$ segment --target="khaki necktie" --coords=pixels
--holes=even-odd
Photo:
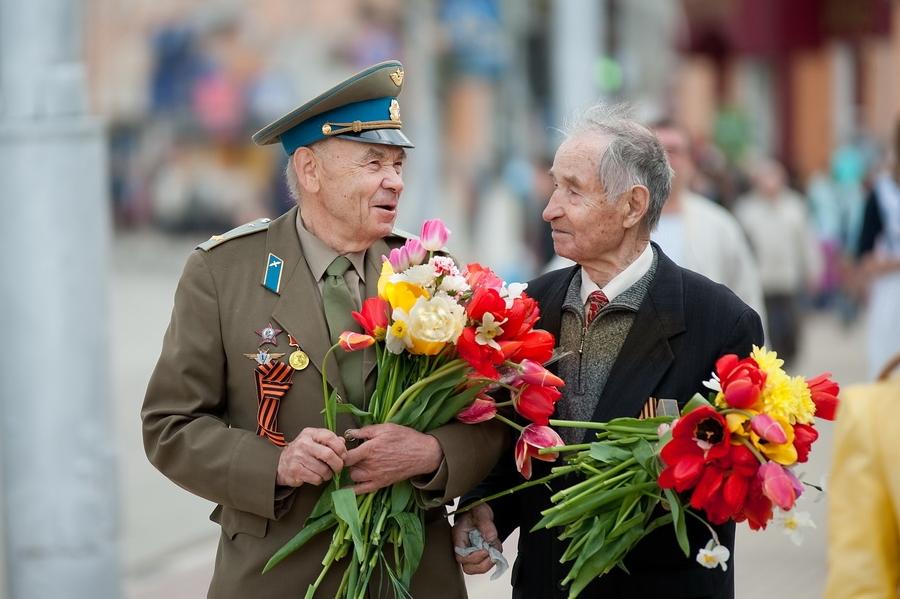
[[[344,275],[348,269],[352,267],[350,260],[344,256],[337,256],[326,270],[323,292],[324,309],[332,343],[337,343],[340,334],[346,331],[362,332],[360,328],[350,313],[359,308],[347,285]],[[364,385],[362,377],[362,351],[346,352],[339,348],[335,352],[348,401],[359,407],[363,406]]]

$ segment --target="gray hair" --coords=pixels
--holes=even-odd
[[[627,107],[598,105],[588,109],[576,117],[566,128],[565,133],[571,137],[584,134],[600,134],[608,140],[608,144],[599,161],[599,180],[605,191],[609,202],[614,202],[635,185],[644,185],[649,191],[649,201],[644,220],[647,230],[651,231],[656,227],[664,204],[670,194],[673,174],[664,150],[655,135],[647,128],[627,116]]]
[[[290,196],[295,202],[299,203],[301,195],[300,196],[299,182],[297,174],[293,166],[292,156],[289,156],[285,170],[286,185]]]

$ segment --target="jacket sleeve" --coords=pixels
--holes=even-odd
[[[195,251],[189,258],[175,294],[174,307],[160,357],[149,383],[141,413],[145,451],[153,465],[174,482],[192,493],[225,506],[270,518],[276,518],[276,473],[280,449],[249,431],[229,427],[227,420],[226,357],[223,347],[217,290],[203,252]]]
[[[895,596],[900,584],[900,540],[898,536],[898,525],[890,492],[884,483],[894,465],[879,451],[879,433],[877,419],[896,415],[880,413],[867,396],[844,394],[837,416],[833,462],[828,491],[828,577],[826,589],[826,599],[872,599]]]
[[[749,355],[753,345],[762,346],[764,342],[763,328],[760,317],[752,308],[746,307],[740,314],[728,337],[724,346],[719,352],[719,356],[730,353],[734,353],[742,357]]]
[[[444,504],[462,495],[477,485],[487,476],[504,451],[510,444],[508,427],[494,420],[474,425],[456,422],[444,425],[428,433],[438,439],[445,457],[436,476],[441,479],[427,484],[413,484],[426,492],[427,508]]]

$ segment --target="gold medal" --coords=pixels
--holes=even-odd
[[[291,367],[295,370],[303,370],[308,366],[309,362],[309,358],[307,354],[301,350],[297,350],[292,353],[289,358],[289,363]]]

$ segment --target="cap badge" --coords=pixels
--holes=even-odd
[[[394,122],[400,122],[400,108],[399,103],[395,98],[391,102],[389,110],[390,116],[390,120]]]
[[[397,87],[401,87],[403,80],[404,76],[404,72],[402,68],[397,68],[397,70],[389,74],[391,79]]]

